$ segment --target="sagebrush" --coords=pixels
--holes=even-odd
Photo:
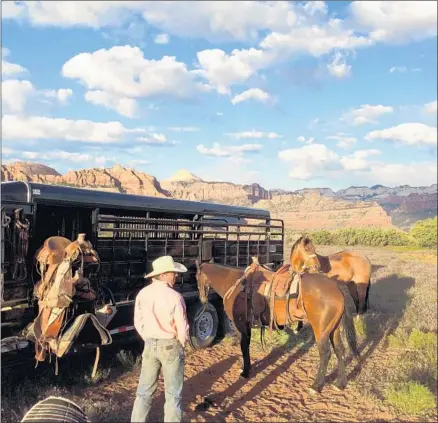
[[[416,223],[408,233],[398,229],[364,228],[345,228],[331,231],[327,230],[315,231],[307,233],[314,243],[320,245],[359,246],[357,245],[368,246],[408,246],[428,248],[432,248],[437,246],[437,217],[424,220]],[[292,242],[297,235],[296,231],[288,231],[287,236],[287,241]]]

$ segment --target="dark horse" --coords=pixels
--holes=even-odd
[[[372,266],[368,258],[365,256],[355,252],[345,250],[326,256],[316,254],[320,265],[320,270],[329,277],[347,285],[348,289],[356,307],[357,314],[360,315],[366,312],[368,308]],[[310,245],[311,241],[306,237],[300,237],[307,240]],[[292,250],[291,252],[291,261],[292,259]]]
[[[234,325],[240,336],[240,342],[243,359],[243,370],[240,375],[245,378],[249,377],[251,367],[250,352],[251,328],[256,320],[260,322],[262,339],[264,328],[270,324],[272,316],[279,325],[288,324],[289,308],[296,310],[297,300],[284,297],[276,300],[273,307],[266,294],[268,288],[280,271],[275,273],[262,266],[256,260],[245,270],[212,263],[197,264],[197,271],[196,275],[201,302],[207,304],[210,286],[223,298],[225,312]],[[351,314],[345,306],[344,297],[336,281],[330,279],[321,273],[301,273],[304,269],[319,268],[319,262],[311,244],[305,238],[301,238],[293,245],[291,265],[282,266],[283,275],[287,267],[291,282],[296,274],[301,274],[301,295],[303,308],[313,330],[320,355],[320,363],[316,378],[309,390],[313,393],[320,392],[324,386],[325,376],[331,352],[330,347],[331,342],[338,360],[338,376],[336,387],[343,390],[347,383],[345,372],[344,348],[341,338],[341,322],[343,323],[348,343],[354,355],[358,358],[356,334]],[[247,294],[248,285],[253,287],[252,293]],[[252,276],[252,283],[247,283]]]

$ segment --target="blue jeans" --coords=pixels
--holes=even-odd
[[[131,417],[131,422],[145,422],[150,412],[152,404],[152,398],[156,390],[159,376],[160,369],[162,368],[164,377],[165,391],[164,422],[182,422],[182,409],[181,405],[183,384],[184,380],[184,349],[181,344],[177,339],[146,339],[144,350],[142,357],[142,365],[140,377]]]

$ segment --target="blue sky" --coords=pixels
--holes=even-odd
[[[162,180],[184,167],[203,179],[248,183],[257,182],[267,188],[298,189],[308,187],[329,187],[336,190],[353,185],[429,185],[437,181],[437,3],[428,1],[290,2],[24,2],[2,1],[2,158],[4,163],[19,160],[36,161],[53,167],[62,173],[75,169],[121,165],[149,173]]]

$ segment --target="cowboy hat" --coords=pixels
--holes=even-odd
[[[182,273],[186,272],[187,268],[183,264],[175,262],[171,256],[162,256],[152,262],[153,271],[146,275],[145,274],[145,278],[150,278],[167,272]]]

